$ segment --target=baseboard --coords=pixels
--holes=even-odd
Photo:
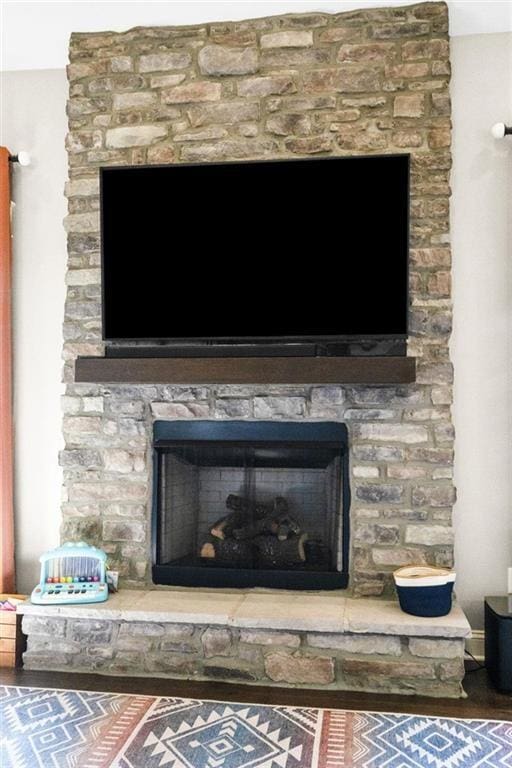
[[[483,662],[485,658],[485,634],[484,630],[472,630],[472,637],[467,639],[465,643],[466,648],[478,661]]]

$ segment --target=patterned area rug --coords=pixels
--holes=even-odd
[[[512,768],[512,722],[461,720],[408,715],[239,704],[119,694],[0,686],[1,720],[1,741],[0,764],[3,768],[174,768],[419,768]]]

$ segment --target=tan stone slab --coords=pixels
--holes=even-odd
[[[129,617],[134,620],[174,621],[182,623],[213,624],[230,624],[237,609],[244,599],[243,593],[236,593],[232,594],[220,591],[204,591],[195,589],[188,591],[176,591],[152,590],[147,593],[143,605],[138,604],[136,610]]]
[[[338,633],[351,632],[355,633],[454,638],[469,637],[472,631],[461,607],[455,606],[448,616],[436,618],[415,617],[401,611],[397,601],[384,601],[376,599],[348,599],[343,591],[319,593],[294,592],[275,590],[205,590],[186,588],[187,589],[122,590],[109,597],[108,601],[96,604],[43,606],[33,605],[28,601],[19,605],[17,610],[22,614],[94,619],[223,625],[246,628]]]
[[[333,593],[325,595],[283,592],[270,594],[248,594],[235,614],[233,623],[235,627],[318,631],[343,632],[346,598],[339,593]]]
[[[195,590],[185,591],[163,590],[121,590],[102,603],[79,605],[61,605],[53,606],[34,605],[29,602],[21,604],[19,608],[20,612],[27,615],[35,615],[58,616],[72,618],[88,618],[120,620],[210,624],[227,624],[231,622],[234,612],[243,599],[243,593],[230,593]]]
[[[346,632],[414,636],[426,636],[452,638],[461,637],[469,637],[471,633],[471,628],[461,608],[455,604],[448,616],[430,618],[418,617],[407,614],[401,610],[397,601],[386,601],[367,599],[351,599],[347,601],[344,627]]]

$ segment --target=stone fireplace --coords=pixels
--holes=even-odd
[[[349,511],[350,507],[347,433],[344,425],[334,423],[252,422],[234,420],[229,422],[199,421],[172,422],[158,421],[154,424],[154,463],[152,544],[154,551],[152,574],[154,583],[191,586],[251,587],[256,586],[303,589],[344,588],[348,583]]]
[[[33,668],[70,668],[120,674],[149,674],[456,696],[461,694],[463,642],[470,629],[459,608],[440,620],[416,619],[400,612],[393,593],[392,570],[406,563],[453,566],[452,506],[456,496],[453,481],[452,371],[448,344],[451,331],[451,265],[449,225],[450,125],[448,10],[443,1],[336,14],[312,13],[188,27],[136,28],[126,32],[73,33],[70,44],[68,117],[68,271],[64,329],[63,466],[64,478],[62,540],[84,540],[103,548],[124,589],[101,607],[62,607],[58,617],[44,606],[27,606],[24,626],[30,637],[25,663]],[[364,154],[411,153],[409,354],[418,360],[415,384],[203,384],[150,383],[80,384],[74,380],[77,356],[102,356],[98,169],[102,166]],[[204,544],[210,544],[207,528],[225,515],[229,495],[250,499],[250,509],[285,497],[287,508],[315,544],[322,577],[347,581],[349,590],[308,594],[237,590],[157,587],[165,567],[185,559],[183,573]],[[301,429],[346,429],[343,455],[297,457],[290,448],[248,452],[195,446],[193,452],[158,442],[171,439],[160,423],[170,424],[171,436],[205,423],[229,430],[238,426],[257,431],[262,424]],[[302,268],[312,284],[341,279],[342,257],[337,222],[327,222],[334,234],[331,253],[307,255]],[[210,254],[186,253],[191,265],[189,292],[208,257],[209,268],[221,269],[222,236],[238,237],[242,254],[250,245],[249,234],[221,230],[213,232]],[[251,577],[274,571],[251,558]],[[224,568],[201,566],[213,586]],[[271,225],[296,226],[273,211]],[[261,209],[253,211],[255,226],[267,226]],[[328,512],[319,526],[318,505]],[[180,506],[182,518],[168,515]],[[298,579],[312,575],[298,568]],[[174,235],[170,200],[170,238]],[[158,517],[152,499],[159,498]]]
[[[64,449],[60,458],[64,469],[63,539],[85,539],[104,548],[126,587],[151,584],[151,532],[153,465],[152,440],[154,421],[336,422],[348,426],[351,508],[350,588],[358,596],[384,596],[392,593],[392,569],[407,563],[453,564],[451,509],[455,497],[452,476],[454,434],[451,420],[452,374],[448,344],[451,326],[449,220],[450,126],[448,17],[445,3],[422,3],[408,7],[368,9],[335,15],[314,13],[190,27],[139,28],[123,33],[83,33],[71,35],[69,69],[69,166],[67,231],[69,253],[64,331]],[[418,358],[416,383],[408,385],[234,385],[188,386],[126,383],[113,385],[74,383],[74,359],[80,355],[102,355],[98,170],[100,166],[323,155],[341,155],[408,152],[411,156],[410,284],[410,332],[407,353]],[[327,260],[323,266],[312,259],[305,267],[312,280],[332,279]],[[336,256],[336,236],[329,259]],[[212,232],[212,248],[220,246]]]

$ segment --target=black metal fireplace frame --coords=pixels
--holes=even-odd
[[[262,587],[301,590],[329,590],[347,588],[349,579],[350,499],[348,432],[345,424],[332,422],[206,421],[155,421],[153,427],[153,484],[151,529],[152,547],[152,575],[154,583],[160,585],[238,588]],[[341,457],[342,515],[342,539],[341,546],[343,571],[299,571],[291,570],[235,569],[158,563],[159,536],[158,517],[160,487],[159,478],[163,452],[177,443],[204,444],[213,441],[229,442],[236,445],[253,444],[259,442],[300,443],[314,441],[328,447],[336,448]]]

